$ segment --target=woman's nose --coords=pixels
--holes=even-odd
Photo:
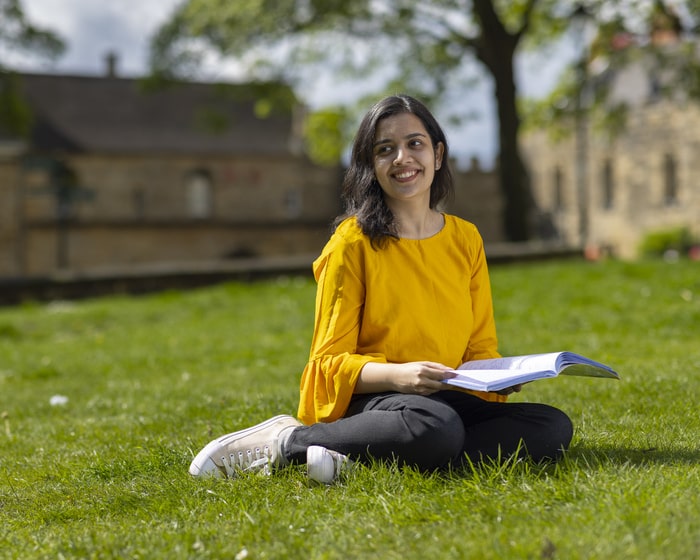
[[[393,160],[394,165],[399,165],[403,163],[407,159],[407,155],[405,149],[401,148],[397,148],[395,156],[394,161]]]

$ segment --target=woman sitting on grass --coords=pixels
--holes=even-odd
[[[310,479],[331,483],[349,457],[352,461],[388,460],[428,471],[505,458],[517,453],[536,461],[558,458],[570,442],[573,430],[570,418],[554,407],[536,403],[506,403],[507,394],[521,390],[519,386],[497,393],[480,393],[454,389],[442,381],[455,375],[450,371],[465,361],[498,357],[491,291],[482,239],[474,225],[437,209],[454,192],[445,135],[429,110],[418,100],[404,95],[383,98],[365,115],[355,138],[350,166],[343,181],[343,194],[347,211],[336,220],[336,229],[313,267],[317,288],[315,322],[309,360],[302,375],[298,419],[286,414],[212,441],[195,457],[189,469],[192,475],[234,476],[240,471],[263,470],[307,462]]]

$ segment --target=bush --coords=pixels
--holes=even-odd
[[[672,228],[674,229],[662,230],[648,233],[641,242],[640,247],[640,252],[643,256],[652,257],[657,257],[664,256],[669,251],[675,251],[681,255],[687,254],[692,247],[700,242],[698,239],[694,238],[690,231],[687,227]]]

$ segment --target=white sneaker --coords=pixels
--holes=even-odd
[[[327,449],[321,446],[309,446],[307,449],[307,471],[309,479],[322,484],[331,484],[340,474],[343,471],[352,464],[346,455]]]
[[[234,478],[239,472],[260,471],[265,474],[271,474],[271,469],[286,463],[280,452],[279,436],[285,429],[301,426],[301,422],[289,415],[279,415],[255,426],[219,437],[208,444],[199,452],[192,462],[189,468],[189,473],[195,477],[212,476],[223,478],[227,477]]]

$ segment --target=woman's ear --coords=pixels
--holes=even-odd
[[[440,141],[435,148],[435,171],[441,169],[444,152],[444,144]]]

